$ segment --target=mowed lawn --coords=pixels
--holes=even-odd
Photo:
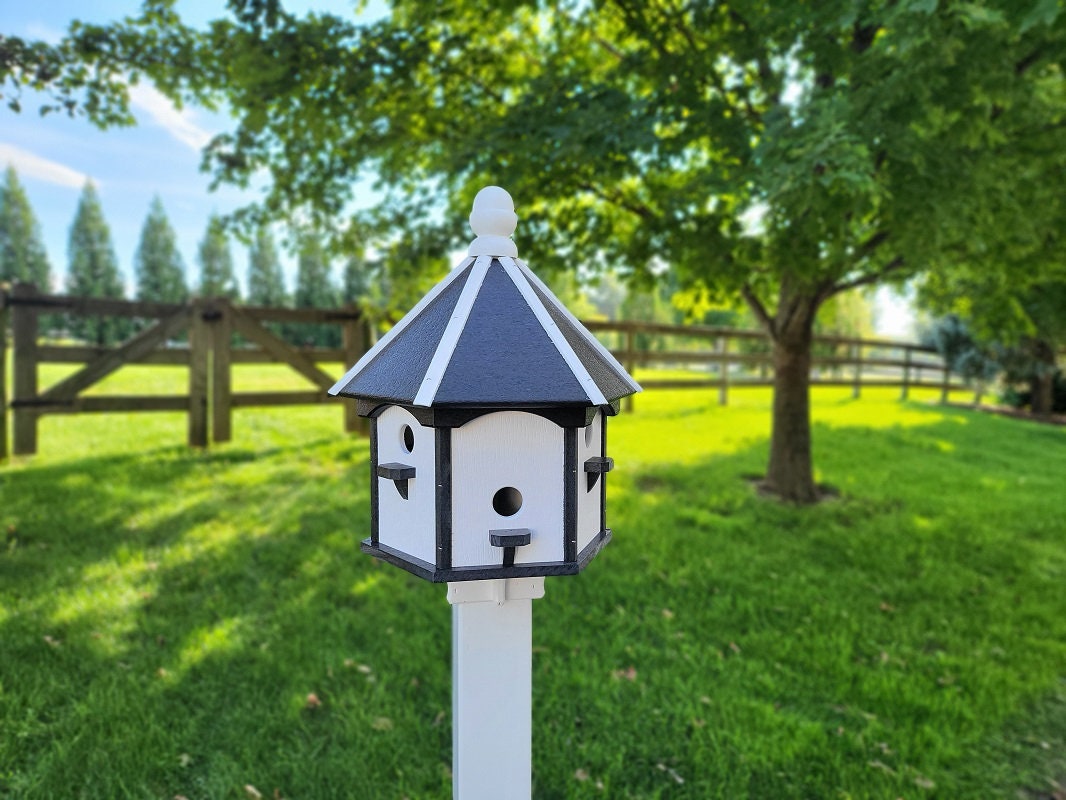
[[[648,392],[609,425],[609,451],[618,464],[609,481],[609,521],[616,538],[580,577],[548,579],[546,597],[534,603],[534,796],[538,798],[1052,798],[1066,783],[1066,430],[937,406],[931,393],[901,404],[895,391],[815,392],[815,454],[820,480],[837,487],[839,498],[802,510],[759,498],[749,480],[765,467],[770,394],[737,390],[722,409],[714,392]],[[341,434],[341,410],[325,407],[236,412],[233,443],[198,453],[184,448],[185,419],[175,414],[48,417],[41,424],[40,456],[0,466],[0,798],[354,798],[450,797],[450,614],[443,590],[358,553],[369,524],[367,442]],[[180,371],[131,367],[99,390],[181,392]],[[282,370],[249,366],[238,373],[237,389],[267,388],[285,379]]]

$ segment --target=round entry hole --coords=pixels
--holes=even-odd
[[[413,452],[415,444],[413,429],[408,425],[403,425],[401,429],[401,436],[404,449],[409,453]]]
[[[522,495],[515,487],[503,487],[494,494],[492,501],[492,505],[495,512],[502,516],[511,516],[518,512],[522,505]]]

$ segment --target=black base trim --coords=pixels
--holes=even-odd
[[[575,561],[567,562],[546,562],[506,566],[492,565],[446,569],[436,569],[433,564],[380,543],[374,545],[369,538],[361,543],[360,548],[363,552],[401,568],[417,576],[434,583],[510,578],[563,576],[577,574],[585,569],[589,563],[612,539],[611,529],[605,529],[584,548]]]

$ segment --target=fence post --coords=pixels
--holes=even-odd
[[[211,392],[212,440],[216,443],[232,441],[232,329],[230,303],[225,299],[220,299],[208,315],[211,326],[212,371]]]
[[[6,461],[8,457],[8,429],[7,416],[8,412],[7,391],[7,324],[8,320],[7,301],[7,287],[0,284],[0,462]]]
[[[720,354],[719,367],[720,384],[719,387],[719,405],[724,406],[728,405],[729,377],[729,364],[728,360],[729,346],[729,339],[723,335],[716,340],[716,351]]]
[[[854,368],[853,389],[852,393],[853,399],[858,399],[861,395],[862,377],[863,357],[862,344],[851,344],[851,353],[854,360]]]
[[[912,355],[912,351],[910,347],[904,347],[904,365],[901,400],[908,400],[909,390],[910,372]]]
[[[946,360],[945,361],[942,372],[941,403],[947,403],[949,398],[950,368]]]
[[[358,318],[346,320],[342,327],[342,344],[344,351],[344,365],[351,366],[358,362],[369,348],[369,325],[366,319],[360,314]],[[344,430],[348,433],[357,433],[361,435],[369,435],[369,425],[368,420],[358,415],[355,401],[348,398],[339,398],[344,400],[343,406],[344,412]],[[354,305],[350,310],[355,311]]]
[[[210,346],[210,335],[204,318],[206,307],[203,301],[195,300],[190,305],[191,318],[189,328],[189,392],[188,445],[192,447],[206,447],[208,443],[208,424],[207,420],[208,404],[208,357]]]
[[[631,375],[635,372],[636,360],[636,336],[633,328],[627,328],[625,332],[625,340],[624,365],[627,372]],[[623,410],[627,412],[632,412],[634,405],[634,395],[632,393],[623,399]]]
[[[13,416],[13,450],[16,455],[31,455],[37,453],[38,411],[31,406],[19,405],[34,400],[38,393],[37,347],[38,327],[38,310],[30,304],[15,303],[12,313],[14,360],[13,377],[15,406]],[[38,294],[34,284],[17,283],[13,288],[12,298],[16,300],[30,300]]]

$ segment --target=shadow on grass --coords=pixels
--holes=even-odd
[[[968,752],[1000,736],[1003,726],[1057,687],[1066,662],[1061,585],[1066,559],[1055,505],[1062,472],[1062,433],[938,410],[931,424],[875,429],[823,424],[814,433],[823,477],[843,490],[839,500],[803,510],[757,499],[742,476],[761,467],[764,444],[687,464],[665,464],[610,479],[613,543],[580,578],[552,580],[536,607],[534,683],[535,797],[892,797],[919,793],[963,798],[1019,788],[992,746],[987,771],[962,770]],[[0,792],[9,797],[243,797],[245,784],[286,797],[449,797],[449,617],[443,591],[357,553],[369,518],[365,443],[323,442],[266,451],[227,450],[205,455],[172,449],[1,473],[0,524],[14,526],[0,564]]]

